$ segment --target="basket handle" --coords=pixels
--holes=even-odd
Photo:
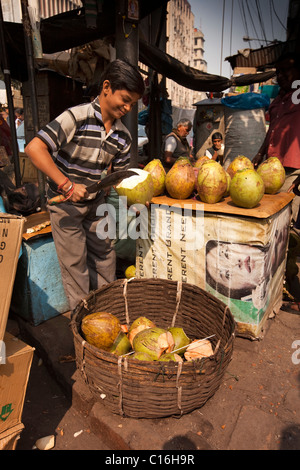
[[[176,308],[173,317],[171,325],[173,328],[175,325],[176,319],[179,308],[180,303],[181,299],[182,291],[182,282],[180,279],[177,283],[177,287],[176,302]]]
[[[127,298],[127,286],[130,279],[124,279],[123,282],[123,295],[125,302],[125,310],[126,322],[129,327],[130,322],[129,317],[128,303]],[[130,278],[133,279],[135,278]]]

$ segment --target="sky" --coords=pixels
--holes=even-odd
[[[188,0],[191,6],[191,10],[195,17],[194,26],[202,31],[205,40],[204,45],[204,58],[207,63],[207,73],[214,74],[230,78],[232,71],[229,62],[225,58],[238,53],[238,50],[248,48],[256,49],[267,45],[265,40],[270,41],[276,39],[280,41],[286,41],[286,23],[288,12],[289,0]],[[244,36],[257,40],[249,42],[242,40]]]

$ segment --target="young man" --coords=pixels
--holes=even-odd
[[[222,134],[219,132],[215,132],[212,136],[212,147],[206,150],[205,155],[209,157],[211,159],[215,160],[221,164],[222,165],[223,165],[223,161],[224,147]]]
[[[65,111],[41,130],[26,147],[25,151],[35,166],[48,177],[47,197],[51,198],[61,193],[68,199],[60,204],[48,207],[50,214],[52,232],[61,269],[63,284],[72,311],[82,298],[86,297],[89,292],[115,280],[115,253],[110,239],[100,239],[96,232],[101,217],[97,215],[97,208],[106,201],[102,193],[89,195],[85,187],[98,181],[106,174],[110,166],[112,171],[128,168],[130,160],[131,135],[121,121],[122,117],[132,109],[144,92],[144,85],[142,77],[135,67],[125,61],[115,60],[109,64],[102,76],[99,95],[92,102],[76,106]]]
[[[268,131],[259,151],[252,161],[255,168],[266,158],[274,156],[278,157],[285,169],[286,175],[286,179],[280,191],[285,192],[289,190],[292,185],[298,185],[300,182],[300,141],[299,137],[300,117],[300,105],[298,101],[299,93],[297,90],[300,77],[300,55],[295,53],[289,53],[280,57],[276,63],[276,72],[278,84],[280,88],[279,94],[269,106],[270,123]],[[297,194],[292,203],[292,212],[294,223],[297,219],[300,200],[300,196]]]
[[[15,108],[15,117],[16,115],[15,123],[17,129],[23,122],[24,120],[24,112],[23,108]]]
[[[181,119],[177,124],[176,128],[168,135],[166,137],[164,141],[164,156],[163,154],[164,165],[166,169],[170,169],[175,162],[179,157],[184,156],[188,157],[192,160],[193,158],[191,154],[191,148],[187,140],[187,137],[190,132],[192,128],[192,123],[187,119]]]

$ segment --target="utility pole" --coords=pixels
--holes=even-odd
[[[139,53],[139,36],[138,32],[139,12],[139,0],[132,1],[128,0],[116,0],[116,31],[115,38],[116,58],[121,59],[125,59],[133,65],[138,67]],[[131,112],[124,116],[122,120],[132,135],[131,158],[131,167],[137,167],[138,163],[138,107],[136,105]]]
[[[32,114],[34,131],[35,135],[39,129],[39,117],[37,97],[36,84],[35,70],[34,61],[34,54],[32,40],[32,30],[29,17],[28,8],[28,0],[21,0],[22,14],[22,20],[24,32],[25,45],[27,64],[28,73],[31,93],[31,98]],[[44,211],[46,207],[45,184],[45,179],[43,173],[40,171],[38,171],[38,181],[39,191],[41,202],[41,207]]]
[[[11,88],[11,76],[8,62],[6,49],[5,42],[4,25],[2,9],[1,0],[0,1],[0,40],[1,46],[2,68],[6,90],[10,121],[11,123],[10,127],[12,140],[12,146],[14,166],[16,184],[17,188],[22,186],[20,170],[19,151],[17,140],[17,136],[16,131],[14,115],[14,107]]]

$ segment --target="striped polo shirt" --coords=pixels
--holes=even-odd
[[[111,162],[113,170],[127,169],[130,161],[131,136],[128,130],[119,119],[116,120],[107,135],[102,118],[98,97],[93,102],[81,104],[68,109],[40,130],[37,135],[47,146],[55,163],[62,173],[68,177],[72,182],[83,184],[87,186],[100,180],[101,176],[105,176]],[[49,179],[48,196],[50,198],[58,194],[56,184]]]

